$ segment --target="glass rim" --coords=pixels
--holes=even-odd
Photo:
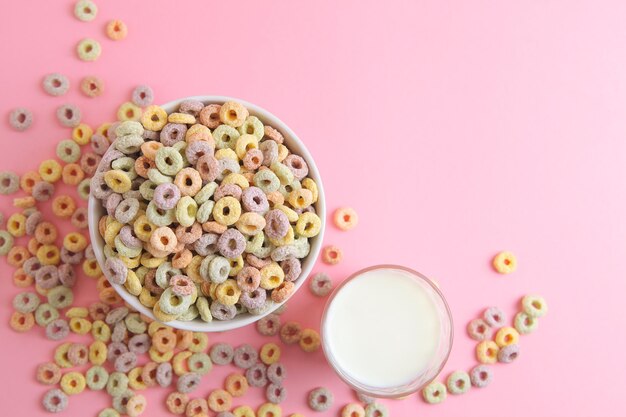
[[[450,308],[445,297],[437,285],[430,279],[423,274],[411,268],[394,264],[379,264],[358,270],[340,283],[333,291],[326,302],[322,315],[320,326],[320,331],[322,335],[322,349],[327,362],[343,382],[356,391],[379,398],[398,399],[412,394],[418,391],[430,383],[440,374],[448,360],[451,352],[454,336],[453,320]],[[326,334],[326,326],[328,311],[335,297],[345,285],[354,279],[368,272],[381,269],[386,269],[399,270],[410,274],[413,278],[417,278],[426,283],[431,290],[439,297],[444,307],[444,317],[449,323],[449,330],[448,347],[441,361],[432,377],[423,383],[402,391],[395,392],[394,390],[403,386],[384,388],[369,387],[364,384],[360,385],[344,371],[339,367],[337,362],[330,352],[328,345]],[[385,390],[392,390],[388,393],[383,391]]]

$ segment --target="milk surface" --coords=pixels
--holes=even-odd
[[[432,361],[438,347],[441,330],[441,324],[436,306],[425,284],[418,282],[405,271],[390,269],[368,271],[353,279],[341,288],[329,306],[324,327],[324,334],[329,352],[343,371],[359,382],[377,388],[398,387],[409,383],[421,375]]]

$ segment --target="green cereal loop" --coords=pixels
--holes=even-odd
[[[124,392],[117,396],[113,396],[112,401],[113,408],[114,408],[119,412],[123,414],[127,414],[127,407],[126,405],[128,402],[135,394],[132,390],[128,389],[124,391]]]
[[[99,43],[95,40],[90,38],[86,38],[77,43],[77,53],[79,58],[84,61],[94,61],[100,56],[101,52],[101,47]]]
[[[154,193],[154,191],[157,186],[157,184],[150,180],[146,180],[139,186],[139,191],[144,199],[149,201],[153,199]]]
[[[202,204],[211,198],[218,187],[218,184],[215,182],[210,182],[203,186],[201,190],[195,195],[194,199],[198,204]]]
[[[88,200],[90,192],[90,180],[91,179],[87,178],[83,180],[82,180],[77,187],[77,191],[80,197],[85,200]]]
[[[180,154],[183,160],[183,167],[187,167],[191,165],[188,160],[186,156],[186,151],[187,143],[184,141],[180,141],[171,146],[177,150]]]
[[[294,241],[290,246],[294,249],[292,253],[294,257],[299,258],[303,258],[309,255],[310,250],[310,246],[308,238],[304,237],[297,237]]]
[[[169,286],[169,282],[170,278],[176,275],[181,275],[182,271],[172,266],[171,262],[164,262],[156,269],[155,281],[158,286],[165,289]]]
[[[113,397],[118,396],[125,392],[127,389],[129,380],[126,374],[119,372],[112,372],[109,376],[106,387],[107,393]]]
[[[120,157],[112,162],[111,165],[112,169],[121,170],[126,173],[131,180],[135,179],[138,176],[135,169],[135,159],[128,157]]]
[[[141,334],[147,332],[147,323],[144,322],[139,314],[140,313],[130,313],[125,317],[124,321],[129,332],[135,334]]]
[[[430,404],[438,404],[442,402],[446,399],[447,395],[447,390],[445,385],[438,381],[433,381],[425,387],[422,391],[422,395],[425,401]]]
[[[38,325],[42,327],[46,326],[50,323],[59,318],[59,313],[57,309],[48,303],[44,303],[39,305],[35,312],[35,320]]]
[[[537,330],[539,323],[538,319],[529,315],[524,312],[518,312],[514,319],[514,326],[517,331],[521,334],[529,334]]]
[[[142,124],[136,121],[128,120],[121,123],[117,126],[115,130],[115,134],[117,138],[130,135],[141,136],[144,134],[144,129]]]
[[[466,393],[471,387],[471,383],[470,378],[468,373],[464,371],[455,371],[449,375],[446,381],[447,389],[451,394],[458,395]]]
[[[120,417],[120,415],[115,409],[111,408],[106,408],[102,410],[101,410],[97,417]]]
[[[235,149],[236,142],[240,135],[239,131],[232,127],[227,125],[220,125],[214,130],[212,135],[215,140],[216,145],[216,149],[223,149],[228,148]]]
[[[63,286],[58,286],[53,288],[49,291],[47,295],[48,303],[52,306],[58,309],[62,309],[71,306],[73,302],[73,293],[71,289],[67,287]]]
[[[192,355],[188,358],[187,363],[189,371],[204,375],[210,372],[212,368],[212,363],[208,354],[203,352],[197,352]]]
[[[40,298],[36,293],[28,291],[24,291],[19,293],[15,295],[13,299],[12,304],[15,310],[21,313],[25,314],[34,312],[40,304]]]
[[[300,181],[296,179],[295,179],[290,183],[285,185],[281,184],[280,188],[279,186],[279,191],[285,198],[293,191],[302,189],[302,186]]]
[[[175,148],[171,147],[161,147],[157,152],[155,158],[156,167],[162,174],[167,175],[173,176],[177,174],[183,167],[183,160],[182,156]]]
[[[221,256],[217,256],[211,260],[209,264],[209,279],[214,283],[221,283],[227,280],[231,267],[229,260]]]
[[[185,312],[177,317],[177,320],[182,321],[192,321],[196,319],[198,317],[199,313],[197,308],[195,304],[191,304],[186,312]]]
[[[210,263],[217,255],[213,254],[206,256],[202,261],[199,268],[199,273],[202,278],[207,281],[210,281],[209,269]]]
[[[101,390],[105,388],[107,384],[109,377],[109,373],[104,367],[100,366],[93,366],[86,371],[85,377],[87,386],[92,390]]]
[[[195,223],[198,208],[197,204],[193,198],[189,196],[183,196],[178,202],[176,206],[175,217],[179,224],[185,227],[189,227]]]
[[[140,147],[144,142],[143,136],[132,134],[120,137],[115,140],[114,145],[116,149],[125,154],[132,154],[138,152],[140,149]]]
[[[213,209],[215,202],[211,200],[204,202],[197,211],[196,216],[196,220],[200,223],[204,223],[208,221],[213,210]]]
[[[262,246],[254,250],[249,252],[250,253],[259,258],[265,258],[269,256],[274,247],[269,241],[264,239]]]
[[[530,316],[537,318],[545,316],[547,314],[548,308],[547,304],[543,298],[539,296],[533,295],[528,295],[522,298],[522,308],[524,312]]]
[[[106,244],[103,249],[103,251],[106,259],[107,258],[114,258],[118,257],[117,250],[110,246],[111,245]]]
[[[76,18],[80,20],[85,22],[94,20],[96,18],[98,10],[97,5],[93,1],[89,0],[79,0],[75,5],[74,10],[74,14]]]
[[[124,244],[121,240],[119,235],[115,237],[114,242],[116,251],[119,255],[124,257],[133,258],[141,255],[142,251],[142,247],[134,248],[130,248]]]
[[[264,135],[264,126],[260,120],[255,116],[249,116],[239,128],[237,129],[241,135],[246,134],[250,134],[256,136],[260,141]]]
[[[294,179],[294,175],[292,171],[285,165],[279,162],[273,162],[270,167],[271,171],[274,172],[279,179],[281,184],[286,185],[292,183]]]
[[[173,293],[172,287],[168,287],[161,295],[159,301],[159,305],[162,311],[166,314],[177,316],[184,314],[189,308],[191,304],[191,295],[181,296]]]
[[[156,207],[154,201],[150,201],[146,210],[146,214],[148,221],[158,227],[168,226],[173,223],[176,219],[174,209],[162,210]]]
[[[211,322],[213,318],[210,309],[208,300],[204,297],[198,297],[198,298],[195,304],[198,310],[200,318],[204,321],[207,322]]]
[[[270,170],[265,169],[259,171],[254,175],[253,180],[254,185],[262,190],[266,194],[279,190],[281,183],[279,179],[275,173]]]
[[[158,169],[152,168],[147,171],[148,179],[150,180],[157,186],[162,184],[165,183],[171,183],[173,182],[173,178],[169,176],[163,175]]]
[[[5,255],[13,248],[14,243],[14,239],[13,237],[8,231],[4,230],[0,230],[0,255],[4,256]]]
[[[81,156],[81,150],[79,145],[75,141],[71,140],[61,140],[57,145],[56,150],[56,154],[58,158],[67,163],[73,163],[79,160]]]
[[[246,247],[245,252],[246,252],[250,253],[258,250],[262,248],[265,238],[265,234],[263,233],[258,233],[251,238],[251,239],[246,242]]]

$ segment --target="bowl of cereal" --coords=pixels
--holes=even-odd
[[[195,96],[145,108],[139,121],[124,121],[113,126],[108,137],[98,138],[100,144],[108,147],[92,180],[89,201],[89,230],[96,258],[111,287],[102,289],[101,298],[121,299],[143,314],[179,329],[208,332],[229,330],[255,322],[284,304],[302,285],[310,273],[321,249],[326,217],[323,188],[319,172],[307,148],[287,125],[268,111],[244,101],[222,96]]]

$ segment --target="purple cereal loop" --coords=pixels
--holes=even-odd
[[[278,314],[271,313],[257,321],[257,329],[259,333],[265,336],[273,336],[277,334],[280,328],[281,320]]]
[[[326,273],[321,272],[314,275],[310,280],[309,285],[311,292],[315,295],[319,297],[323,297],[329,294],[332,290],[332,282],[330,278]]]
[[[262,166],[269,166],[273,163],[278,161],[278,146],[275,141],[264,141],[260,143],[259,148],[263,154],[263,159]]]
[[[145,85],[138,85],[133,91],[131,97],[131,101],[136,105],[140,107],[146,107],[152,104],[154,97],[153,90],[149,86]]]
[[[229,229],[222,233],[219,238],[217,244],[218,249],[221,255],[228,259],[234,259],[241,255],[244,251],[246,247],[246,240],[244,236],[236,229]]]
[[[189,99],[190,100],[185,100],[180,103],[178,111],[180,113],[189,114],[197,117],[204,107],[204,105],[201,101],[197,100],[193,100]]]
[[[147,352],[150,348],[152,343],[151,338],[146,332],[142,334],[137,334],[133,336],[129,339],[128,344],[129,351],[139,355]]]
[[[131,222],[136,216],[140,208],[140,204],[137,198],[124,198],[118,205],[115,211],[115,219],[121,223],[126,224]]]
[[[113,325],[118,322],[122,320],[128,315],[129,311],[130,310],[126,307],[118,307],[109,311],[107,314],[105,318],[105,322],[109,325]]]
[[[213,198],[215,202],[224,197],[228,196],[232,196],[238,200],[240,200],[242,195],[242,189],[238,185],[234,184],[222,184],[215,190]]]
[[[300,260],[294,257],[290,257],[280,263],[281,268],[282,268],[285,275],[285,281],[294,281],[300,276],[302,269]]]
[[[119,236],[122,243],[129,248],[133,249],[142,248],[143,242],[134,235],[133,227],[126,225],[120,229]]]
[[[111,143],[113,143],[117,138],[116,132],[117,128],[121,123],[120,121],[116,121],[109,126],[106,132],[106,136],[110,142]]]
[[[270,383],[266,389],[266,399],[270,402],[275,404],[279,404],[286,399],[287,393],[286,388],[281,385],[273,383]]]
[[[111,341],[114,342],[124,342],[126,338],[128,335],[127,328],[124,321],[119,321],[113,326],[113,330],[111,334]]]
[[[260,271],[254,267],[248,266],[244,266],[237,275],[237,284],[243,292],[250,292],[256,290],[259,286],[261,278]]]
[[[227,365],[231,363],[234,355],[234,350],[231,345],[224,343],[215,343],[211,348],[209,353],[211,360],[214,364],[221,365]]]
[[[213,146],[208,141],[198,140],[200,141],[195,141],[187,145],[185,152],[188,161],[194,166],[200,158],[205,155],[209,155],[212,156],[214,152]]]
[[[44,181],[39,181],[33,186],[32,193],[33,198],[37,201],[41,202],[46,201],[50,199],[54,193],[55,189],[54,185],[48,182]]]
[[[128,348],[124,343],[120,342],[111,342],[107,347],[107,360],[110,362],[115,362],[119,356],[123,354],[128,352]]]
[[[178,187],[171,183],[164,183],[157,186],[154,191],[153,200],[156,206],[157,207],[163,210],[173,209],[181,198],[181,193]]]
[[[144,129],[142,136],[146,141],[159,141],[160,137],[160,132]]]
[[[61,261],[67,264],[74,265],[79,264],[83,259],[83,252],[73,252],[64,247],[62,247],[60,253],[60,255]]]
[[[247,344],[243,344],[236,348],[234,352],[233,361],[234,365],[238,367],[243,369],[247,369],[257,363],[258,357],[258,353],[251,345]]]
[[[34,235],[37,226],[42,220],[42,216],[41,212],[37,211],[32,214],[26,219],[25,226],[26,234],[31,236]]]
[[[211,129],[215,129],[219,126],[221,122],[219,116],[221,105],[217,104],[209,104],[203,108],[199,115],[199,119],[200,123]]]
[[[478,318],[479,319],[474,319],[468,323],[467,330],[469,336],[473,339],[477,341],[481,341],[491,339],[492,334],[493,330],[485,320]]]
[[[255,170],[259,168],[262,164],[264,157],[263,152],[259,149],[250,149],[245,153],[243,160],[243,166],[248,170]]]
[[[122,195],[115,193],[111,193],[104,201],[104,205],[108,215],[110,216],[114,216],[116,208],[122,200],[123,199]]]
[[[94,250],[92,244],[89,244],[85,249],[84,253],[85,259],[91,260],[96,258]]]
[[[121,285],[125,283],[127,277],[128,271],[127,266],[118,258],[108,258],[105,263],[104,268],[106,272],[107,277],[110,282]]]
[[[192,248],[198,255],[205,256],[209,255],[214,254],[218,251],[218,243],[219,235],[211,233],[204,234],[198,239],[193,243]]]
[[[40,262],[37,257],[34,256],[29,258],[23,263],[22,268],[25,274],[31,277],[35,277],[36,272],[42,268],[42,266]]]
[[[104,180],[104,173],[97,173],[91,178],[90,185],[90,189],[92,194],[98,199],[103,200],[110,196],[113,192],[108,186]]]
[[[265,364],[258,362],[247,368],[245,375],[249,385],[255,387],[262,387],[266,386],[268,382],[267,375],[267,369]]]
[[[86,152],[81,156],[79,164],[81,168],[87,176],[93,175],[96,171],[101,161],[102,157],[93,152]]]
[[[114,148],[110,148],[101,158],[100,163],[97,170],[99,172],[103,172],[108,171],[111,167],[112,162],[119,158],[126,157],[123,153],[118,150]]]
[[[86,364],[88,360],[88,350],[87,346],[81,343],[72,343],[68,349],[67,356],[71,364],[75,366],[81,366]]]
[[[160,140],[162,144],[169,147],[172,146],[178,142],[184,140],[187,129],[187,126],[183,124],[173,123],[167,123],[161,131],[160,136]]]
[[[78,207],[74,212],[71,217],[71,222],[73,226],[79,229],[84,229],[88,228],[88,215],[87,208],[83,207]]]
[[[66,409],[69,401],[68,396],[64,392],[57,388],[47,391],[42,400],[42,404],[45,410],[52,413],[57,413],[62,411]]]
[[[81,113],[78,107],[72,104],[64,104],[66,105],[59,106],[56,111],[56,115],[58,120],[63,126],[70,127],[75,127],[79,125],[81,120]]]
[[[277,262],[280,262],[292,257],[295,257],[297,251],[294,245],[284,245],[275,248],[271,252],[271,259]]]
[[[197,159],[196,169],[199,173],[203,181],[208,182],[214,181],[217,177],[219,168],[217,159],[211,155],[205,155]]]
[[[44,289],[49,289],[58,286],[59,284],[58,268],[53,265],[42,266],[35,274],[35,280],[38,286]]]
[[[93,152],[99,155],[104,155],[109,148],[110,144],[107,138],[103,135],[94,132],[90,139],[91,145]]]
[[[276,362],[268,366],[267,371],[267,377],[272,383],[279,384],[286,378],[287,374],[286,368],[279,362]]]
[[[504,363],[511,363],[519,357],[520,350],[520,346],[516,344],[513,344],[502,347],[498,352],[497,357],[499,362]]]
[[[197,389],[200,384],[201,380],[201,374],[194,372],[187,372],[179,377],[176,384],[177,390],[182,393],[186,394],[192,392]]]
[[[170,285],[174,294],[182,297],[186,296],[190,296],[194,293],[195,285],[193,281],[186,276],[182,275],[174,275],[170,280]]]
[[[137,365],[137,355],[133,352],[126,352],[121,354],[115,359],[114,365],[115,371],[120,372],[127,373]]]
[[[31,125],[33,121],[33,115],[31,111],[25,108],[16,108],[12,110],[9,116],[9,122],[11,126],[16,130],[21,131],[28,129]]]
[[[227,306],[220,303],[216,301],[213,301],[210,307],[210,311],[213,317],[218,320],[230,320],[235,317],[237,311],[235,306],[231,305],[232,306]]]
[[[67,92],[70,87],[70,83],[67,77],[60,73],[52,73],[45,76],[43,80],[43,88],[45,92],[52,96],[59,96],[63,95]]]
[[[171,385],[172,379],[172,367],[169,362],[165,362],[160,364],[157,368],[156,375],[156,380],[158,384],[162,387],[166,387]]]
[[[506,320],[506,316],[500,308],[496,307],[491,307],[486,309],[483,315],[485,322],[490,326],[496,328],[504,326]]]
[[[64,319],[59,318],[47,324],[45,332],[48,339],[57,341],[66,338],[69,334],[69,327],[68,322]]]
[[[265,290],[261,288],[258,288],[251,292],[242,292],[239,301],[242,305],[248,309],[252,309],[259,308],[264,305],[265,301],[266,301],[267,295]]]
[[[275,209],[270,211],[265,215],[266,225],[264,230],[267,236],[272,239],[279,239],[284,237],[288,233],[290,225],[288,218],[286,214],[280,210]]]
[[[475,367],[470,371],[470,381],[474,387],[481,388],[485,387],[489,385],[493,379],[493,373],[490,367],[483,365],[479,365]]]
[[[290,154],[284,159],[282,163],[288,167],[294,175],[297,180],[301,180],[305,178],[308,174],[309,170],[308,166],[306,162],[300,155]]]
[[[57,269],[60,281],[63,286],[70,288],[74,287],[75,283],[76,283],[77,277],[74,270],[72,266],[68,264],[61,264]]]

